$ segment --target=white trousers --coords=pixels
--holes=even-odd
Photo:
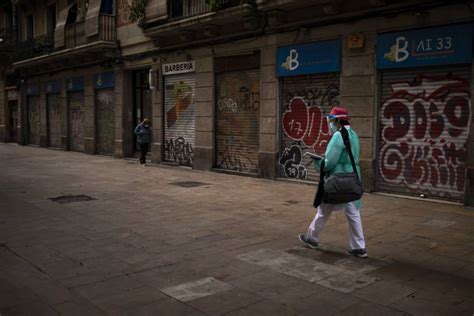
[[[349,245],[351,249],[365,249],[365,241],[359,208],[358,210],[353,202],[343,204],[322,204],[318,207],[318,211],[310,225],[307,232],[307,236],[313,240],[319,242],[320,235],[323,230],[326,223],[333,211],[343,210],[347,219],[349,227]]]

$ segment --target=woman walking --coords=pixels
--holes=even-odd
[[[334,107],[328,116],[330,130],[333,135],[327,147],[324,158],[320,160],[315,160],[315,167],[317,171],[322,167],[325,175],[329,174],[349,174],[356,171],[358,179],[360,180],[360,169],[359,165],[360,149],[359,140],[355,131],[350,128],[348,111],[340,107]],[[313,220],[309,226],[306,234],[300,234],[298,238],[309,247],[314,249],[318,247],[321,234],[328,219],[333,211],[344,211],[349,225],[349,254],[361,258],[367,258],[367,254],[360,213],[361,200],[357,200],[346,203],[334,204],[325,203],[324,198],[317,209],[317,213]],[[344,139],[348,137],[349,142],[349,146],[345,145]],[[317,197],[321,198],[319,187]],[[348,148],[352,152],[353,160],[349,152]]]

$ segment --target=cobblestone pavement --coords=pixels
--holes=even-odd
[[[162,166],[143,167],[132,161],[0,143],[0,311],[1,315],[264,315],[473,315],[474,241],[474,210],[463,207],[369,194],[365,196],[362,214],[370,259],[363,260],[350,257],[344,253],[347,246],[347,227],[344,214],[333,214],[322,240],[322,250],[312,250],[302,246],[295,236],[305,230],[314,214],[311,204],[314,190],[313,186]],[[50,199],[69,195],[80,195],[56,200]]]

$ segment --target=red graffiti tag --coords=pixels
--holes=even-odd
[[[448,75],[444,77],[437,77],[419,76],[413,81],[400,81],[391,83],[392,96],[382,104],[381,130],[381,143],[379,165],[379,169],[384,182],[405,186],[405,191],[419,193],[421,192],[448,198],[459,198],[464,194],[465,176],[465,164],[467,157],[467,142],[469,131],[469,124],[471,116],[469,83],[465,79]]]
[[[286,135],[292,140],[298,141],[302,140],[306,146],[313,146],[314,151],[319,154],[324,154],[328,142],[330,138],[326,121],[321,110],[318,106],[308,106],[303,99],[299,97],[295,97],[290,102],[287,110],[284,112],[282,121],[283,129]]]

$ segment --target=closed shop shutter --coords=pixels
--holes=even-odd
[[[176,163],[180,165],[193,166],[193,150],[195,142],[195,83],[194,74],[185,74],[181,75],[165,76],[165,120],[164,133],[165,137],[164,156],[165,161]]]
[[[69,128],[70,150],[75,151],[84,152],[84,108],[83,110],[84,102],[84,96],[82,90],[77,92],[69,92],[68,95],[69,122]]]
[[[297,180],[314,181],[319,181],[319,173],[315,171],[312,158],[303,156],[305,152],[309,152],[324,155],[330,137],[325,116],[333,106],[339,105],[339,74],[332,74],[317,74],[287,77],[282,77],[282,97],[280,147],[279,165],[280,169],[280,177]]]
[[[376,183],[377,190],[389,192],[459,201],[463,201],[466,181],[466,172],[467,144],[471,115],[470,84],[470,67],[444,67],[410,70],[384,71],[382,77],[382,95],[379,115],[378,172]]]
[[[216,127],[217,167],[223,169],[246,173],[257,174],[258,164],[259,140],[259,116],[260,94],[260,73],[258,69],[244,70],[224,72],[216,75],[217,98],[216,111],[216,116],[217,120]]]
[[[57,148],[61,148],[61,123],[62,119],[61,110],[61,95],[57,93],[52,94],[47,94],[47,104],[48,126],[48,143],[50,147]]]
[[[114,89],[103,89],[101,90],[96,90],[96,103],[97,131],[97,153],[107,155],[113,155],[115,146],[114,147],[115,133],[115,124],[114,93]]]
[[[8,102],[9,106],[10,120],[10,142],[17,142],[17,135],[18,115],[18,102],[15,98],[15,100],[9,100]]]
[[[28,127],[28,143],[34,145],[40,145],[40,101],[39,96],[27,96]]]

